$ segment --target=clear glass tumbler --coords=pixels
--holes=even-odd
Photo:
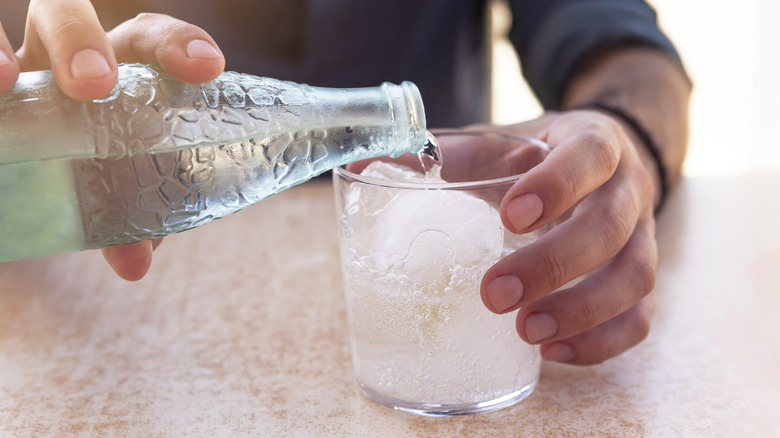
[[[422,177],[422,161],[414,155],[374,160],[402,164],[404,168],[364,161],[333,170],[342,262],[354,372],[358,385],[369,398],[385,406],[421,415],[446,416],[487,412],[509,406],[530,395],[538,381],[541,362],[538,346],[527,345],[517,334],[514,314],[496,315],[487,310],[480,298],[480,282],[486,270],[501,258],[535,241],[546,229],[516,236],[503,227],[498,208],[505,193],[524,173],[542,161],[551,148],[540,140],[491,131],[456,130],[435,132],[443,159],[440,179]]]

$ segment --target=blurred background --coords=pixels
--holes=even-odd
[[[748,173],[780,173],[780,28],[780,0],[743,0],[739,2],[723,0],[696,1],[688,0],[647,0],[657,11],[661,27],[677,46],[694,85],[691,106],[690,144],[685,169],[687,175],[726,175]],[[516,55],[505,37],[512,22],[503,0],[491,0],[493,25],[493,80],[492,112],[495,123],[509,123],[534,118],[542,112],[521,77]],[[0,14],[10,38],[22,41],[26,0],[0,0]]]
[[[746,0],[740,1],[712,0],[705,2],[673,0],[648,0],[656,10],[661,27],[677,46],[694,86],[691,103],[690,145],[684,172],[690,176],[705,175],[709,176],[748,173],[780,173],[780,29],[780,0]],[[519,65],[512,48],[503,36],[508,30],[510,19],[502,2],[497,0],[493,8],[494,29],[493,72],[493,93],[493,118],[498,123],[510,123],[535,117],[542,112],[538,104],[519,76]]]

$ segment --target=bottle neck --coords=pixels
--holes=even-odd
[[[418,88],[412,82],[404,82],[399,85],[388,83],[375,87],[341,89],[310,87],[305,92],[316,98],[319,115],[313,123],[325,129],[341,126],[349,126],[356,131],[365,128],[385,128],[390,138],[385,143],[386,155],[397,156],[406,152],[418,153],[422,150],[426,141],[426,121],[422,99]]]

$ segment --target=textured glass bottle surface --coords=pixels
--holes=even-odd
[[[45,73],[21,81],[15,90],[0,96],[0,179],[0,261],[128,243],[183,231],[229,214],[334,167],[363,158],[420,150],[425,140],[425,123],[418,91],[410,84],[343,90],[321,88],[227,72],[211,83],[199,85],[184,84],[151,67],[140,65],[121,66],[119,84],[108,98],[86,104],[67,99]]]

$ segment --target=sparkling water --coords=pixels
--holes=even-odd
[[[505,234],[498,211],[485,201],[466,192],[455,190],[403,190],[355,183],[346,195],[346,215],[342,222],[349,224],[343,253],[346,289],[352,336],[354,369],[358,381],[368,393],[402,402],[413,402],[434,405],[454,405],[498,399],[535,381],[539,368],[538,347],[525,344],[516,333],[514,314],[496,315],[487,310],[479,298],[480,282],[486,270],[505,254]],[[397,164],[375,161],[364,169],[362,176],[385,180],[440,184],[441,151],[430,141],[420,157],[426,175]]]

